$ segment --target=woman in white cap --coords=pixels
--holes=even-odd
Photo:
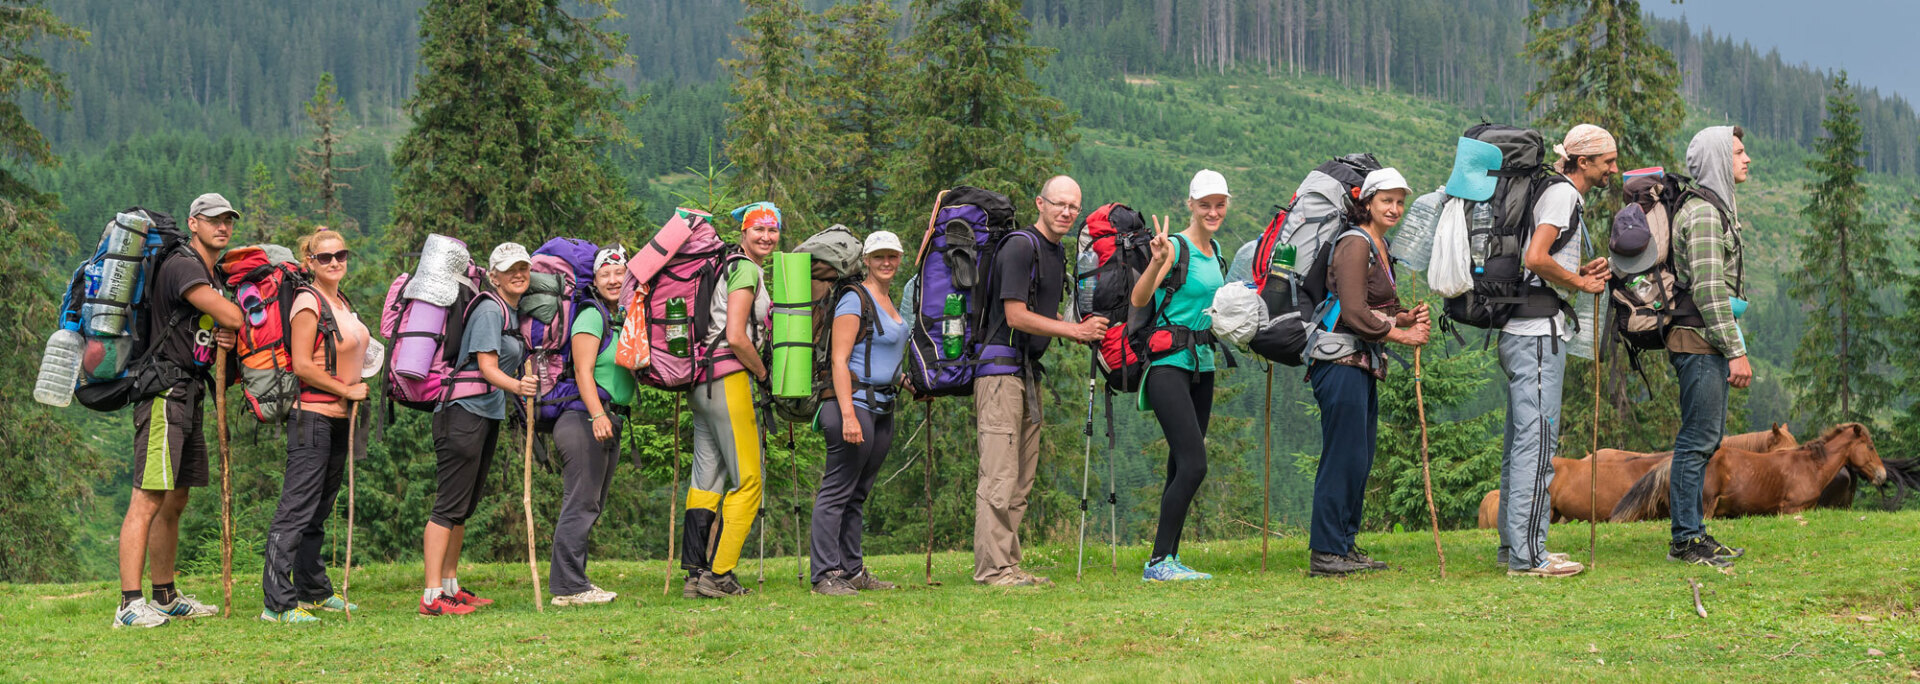
[[[610,603],[617,595],[590,582],[586,575],[589,535],[604,507],[618,459],[620,427],[633,400],[637,382],[632,372],[618,365],[614,360],[621,329],[617,301],[627,268],[623,247],[600,249],[594,259],[594,280],[587,285],[589,296],[571,324],[572,380],[578,397],[561,404],[561,413],[553,428],[553,438],[560,456],[563,491],[561,510],[554,527],[548,584],[554,606]]]
[[[464,537],[464,524],[477,508],[507,408],[508,393],[523,398],[535,396],[539,384],[532,375],[521,376],[527,346],[517,333],[513,312],[530,285],[530,257],[526,247],[509,241],[492,250],[487,273],[495,292],[473,304],[468,312],[458,354],[459,370],[477,370],[492,388],[481,394],[440,403],[432,418],[432,434],[436,458],[436,496],[424,534],[425,587],[418,611],[423,615],[466,614],[493,602],[458,584],[457,568]]]
[[[1386,564],[1373,560],[1353,543],[1362,523],[1366,484],[1375,453],[1378,424],[1377,382],[1385,377],[1384,342],[1418,347],[1427,342],[1430,324],[1425,304],[1408,312],[1399,303],[1385,235],[1403,216],[1410,187],[1400,173],[1390,168],[1369,173],[1357,200],[1348,207],[1349,228],[1336,237],[1328,269],[1328,290],[1337,299],[1339,315],[1332,329],[1321,336],[1312,349],[1308,377],[1321,413],[1322,451],[1315,479],[1309,545],[1309,575],[1334,576],[1387,568]]]
[[[909,336],[906,324],[891,298],[890,289],[901,262],[902,244],[894,232],[876,231],[864,241],[863,258],[866,274],[862,283],[838,288],[832,296],[835,305],[830,347],[832,402],[821,407],[817,420],[826,442],[825,467],[816,497],[811,527],[813,592],[824,595],[847,596],[861,591],[894,589],[894,584],[875,578],[862,561],[863,508],[894,437],[894,405],[898,396],[900,372]]]
[[[1223,175],[1213,170],[1201,170],[1192,178],[1186,204],[1191,216],[1185,230],[1170,236],[1171,219],[1154,216],[1155,234],[1151,244],[1151,261],[1131,292],[1131,305],[1156,311],[1148,341],[1150,367],[1141,389],[1145,404],[1153,410],[1166,438],[1169,450],[1166,477],[1152,553],[1142,573],[1145,581],[1209,580],[1212,576],[1184,566],[1177,554],[1186,516],[1207,472],[1206,437],[1213,399],[1215,359],[1210,317],[1206,312],[1224,281],[1224,264],[1216,238],[1232,199]]]
[[[349,250],[342,234],[322,226],[300,239],[297,250],[312,277],[312,285],[300,289],[293,302],[288,339],[293,371],[299,382],[300,394],[286,421],[287,457],[279,503],[269,529],[263,564],[263,621],[292,624],[318,622],[312,610],[345,611],[351,606],[334,591],[320,554],[326,521],[333,510],[355,438],[349,431],[349,413],[368,397],[369,389],[361,375],[371,334],[340,293],[340,285],[346,275]]]

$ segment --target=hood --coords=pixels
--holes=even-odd
[[[1686,160],[1689,172],[1699,184],[1711,190],[1719,196],[1737,218],[1738,212],[1734,191],[1735,182],[1732,166],[1733,126],[1716,126],[1704,129],[1694,136],[1687,149]]]

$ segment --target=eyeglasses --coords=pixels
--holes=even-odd
[[[1059,208],[1069,213],[1079,213],[1082,208],[1079,204],[1072,204],[1055,201],[1040,195],[1039,200],[1057,208]]]
[[[316,264],[323,265],[327,265],[337,261],[344,265],[347,262],[350,250],[343,249],[336,252],[326,253],[317,253],[309,256]]]

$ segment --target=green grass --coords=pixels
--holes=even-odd
[[[1303,537],[1274,540],[1269,572],[1261,573],[1258,540],[1189,544],[1183,559],[1218,576],[1213,582],[1148,586],[1137,579],[1145,549],[1122,548],[1118,574],[1108,569],[1106,547],[1090,548],[1087,580],[1075,582],[1073,546],[1031,549],[1026,564],[1059,584],[1043,590],[985,589],[968,582],[969,555],[953,553],[936,556],[938,587],[923,587],[919,555],[873,558],[878,573],[904,585],[900,591],[837,600],[809,595],[796,579],[793,558],[767,559],[767,585],[752,596],[726,601],[694,601],[662,597],[660,562],[595,562],[595,581],[623,595],[614,605],[532,612],[525,565],[499,564],[468,568],[462,581],[501,601],[473,616],[429,619],[416,617],[418,565],[377,565],[355,572],[354,597],[363,607],[351,624],[333,613],[318,627],[288,628],[255,622],[260,597],[255,577],[236,581],[234,619],[211,618],[152,630],[109,630],[110,583],[0,586],[0,637],[11,651],[0,665],[0,680],[214,679],[501,680],[963,680],[1590,681],[1594,680],[1901,681],[1920,678],[1914,540],[1920,515],[1821,511],[1803,516],[1714,522],[1716,535],[1750,548],[1733,575],[1664,561],[1665,523],[1601,526],[1599,567],[1570,581],[1507,577],[1493,562],[1492,531],[1448,532],[1449,577],[1439,579],[1429,534],[1364,534],[1360,542],[1396,570],[1339,581],[1307,578]],[[1584,558],[1584,525],[1554,529],[1555,547]],[[217,577],[191,577],[184,588],[218,600]],[[1703,583],[1707,619],[1694,615],[1687,577]],[[751,582],[756,567],[750,559],[740,571]]]

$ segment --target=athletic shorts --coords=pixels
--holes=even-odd
[[[133,488],[160,491],[207,486],[209,482],[209,454],[203,429],[203,386],[196,382],[175,387],[162,395],[137,402],[131,407],[134,414],[134,441]]]

